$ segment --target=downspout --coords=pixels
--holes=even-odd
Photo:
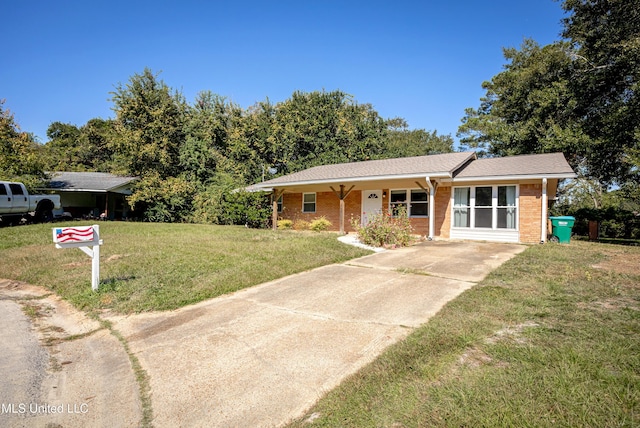
[[[429,176],[426,176],[426,180],[429,191],[429,230],[427,239],[430,241],[433,240],[434,220],[434,196],[435,190],[432,184]]]
[[[543,244],[547,241],[547,209],[548,205],[547,196],[547,178],[542,178],[542,202],[541,228],[541,232],[540,243]]]

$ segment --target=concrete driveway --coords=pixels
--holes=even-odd
[[[427,242],[416,246],[371,255],[337,265],[331,265],[281,279],[175,311],[108,318],[123,336],[149,376],[155,426],[258,427],[278,426],[300,416],[324,394],[379,355],[386,347],[404,338],[438,311],[442,306],[479,281],[490,271],[523,250],[524,246],[508,244],[445,242]]]

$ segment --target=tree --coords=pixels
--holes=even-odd
[[[444,136],[438,135],[436,131],[429,132],[423,129],[408,130],[408,125],[404,119],[400,118],[394,118],[386,121],[388,129],[384,152],[384,157],[400,157],[419,156],[453,152],[453,138],[449,135]]]
[[[193,106],[188,106],[185,123],[185,141],[180,147],[179,152],[180,168],[184,176],[191,180],[195,180],[200,183],[207,184],[214,176],[217,169],[226,164],[229,141],[229,134],[233,125],[233,117],[239,115],[240,108],[226,101],[226,99],[209,91],[205,91],[198,94]]]
[[[569,87],[572,71],[572,60],[568,53],[569,45],[561,41],[541,48],[534,40],[525,40],[520,50],[511,48],[503,50],[508,63],[503,71],[482,85],[486,92],[478,109],[467,108],[458,133],[462,144],[472,148],[478,148],[490,156],[505,156],[532,153],[565,152],[574,167],[578,167],[584,160],[586,149],[591,141],[582,129],[582,125],[574,116],[575,101]]]
[[[15,121],[13,113],[3,107],[5,100],[0,100],[0,179],[4,180],[19,181],[23,182],[31,191],[44,180],[45,176],[43,169],[39,147],[32,135],[26,132],[21,131],[18,125]]]
[[[386,126],[384,121],[370,105],[353,103],[352,97],[340,91],[308,93],[295,92],[290,99],[277,105],[271,134],[268,140],[270,147],[269,157],[282,174],[295,171],[318,165],[380,158],[384,147],[383,142],[386,135]]]
[[[575,102],[575,115],[582,119],[583,128],[593,142],[587,153],[591,174],[602,181],[622,183],[631,178],[637,181],[639,176],[640,128],[640,96],[638,92],[640,83],[640,0],[565,0],[562,6],[570,15],[564,19],[564,37],[570,40],[574,67],[571,82],[571,87]]]
[[[126,170],[126,174],[141,175],[151,172],[156,172],[163,176],[175,176],[179,171],[179,149],[184,139],[184,125],[186,105],[180,93],[171,91],[169,87],[147,68],[143,73],[132,76],[127,85],[118,84],[112,98],[114,104],[116,137],[113,149],[119,162]]]
[[[520,50],[505,48],[504,53],[508,63],[505,70],[482,84],[486,92],[478,109],[467,109],[458,133],[463,144],[497,156],[555,151],[563,151],[570,163],[588,178],[596,180],[603,185],[620,184],[630,180],[637,182],[639,171],[638,160],[640,133],[640,102],[638,98],[638,83],[640,79],[640,0],[566,0],[562,7],[572,15],[564,20],[564,35],[568,40],[541,47],[531,40],[526,40]]]

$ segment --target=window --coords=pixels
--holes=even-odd
[[[19,184],[11,183],[10,182],[9,186],[13,195],[15,196],[18,195],[24,195],[22,188]]]
[[[0,183],[0,195],[6,195],[8,194],[5,186],[3,183]]]
[[[392,190],[390,194],[390,204],[392,215],[396,216],[400,207],[404,207],[405,211],[408,213],[406,190]]]
[[[277,212],[280,212],[280,214],[283,210],[283,195],[282,195],[278,198],[277,203]]]
[[[453,209],[454,223],[454,227],[470,227],[470,218],[469,214],[470,210],[470,187],[464,188],[454,188],[454,202]]]
[[[302,212],[305,213],[315,213],[316,211],[316,194],[314,193],[303,193],[303,205]]]
[[[492,187],[475,187],[475,228],[492,228]]]
[[[497,227],[505,229],[515,229],[516,225],[516,186],[498,186],[498,195],[497,218]]]
[[[421,189],[414,189],[412,190],[391,190],[390,195],[390,208],[393,215],[397,215],[399,207],[404,207],[409,217],[428,217],[428,193]],[[408,193],[409,199],[407,196]]]
[[[454,188],[453,201],[453,227],[500,229],[517,229],[517,188],[514,184],[507,186],[475,186]]]

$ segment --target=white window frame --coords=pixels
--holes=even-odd
[[[451,213],[452,217],[451,222],[452,229],[463,230],[476,230],[499,231],[519,231],[519,184],[506,183],[508,184],[475,185],[463,186],[455,186],[452,188],[451,205],[452,206]],[[476,227],[476,188],[491,187],[492,191],[491,206],[491,227]],[[515,187],[515,206],[498,206],[498,187]],[[498,227],[498,209],[514,208],[514,218],[515,226],[511,228]],[[469,218],[469,226],[455,226],[455,221],[456,209],[461,209],[466,207]],[[469,187],[469,198],[468,205],[455,205],[455,189],[465,189]],[[488,210],[490,208],[479,208]]]
[[[304,192],[302,198],[302,213],[316,213],[317,207],[317,196],[315,192]],[[305,210],[305,205],[313,203],[313,211],[309,211]],[[308,195],[313,195],[313,202],[307,201],[306,202],[304,197]]]
[[[284,194],[282,194],[277,200],[277,211],[278,213],[282,213],[284,207],[283,202],[283,198]],[[304,198],[303,199],[304,201]]]
[[[410,218],[429,218],[429,194],[420,188],[409,188],[407,189],[389,189],[389,204],[388,209],[390,213],[394,213],[393,212],[392,206],[402,204],[406,206],[407,212],[407,216]],[[411,208],[413,203],[418,204],[423,204],[428,208],[426,209],[427,215],[412,215]],[[411,200],[412,191],[417,191],[424,192],[427,196],[426,201],[419,201],[415,202]],[[393,192],[405,192],[405,198],[404,202],[398,202],[392,203],[391,196]]]

